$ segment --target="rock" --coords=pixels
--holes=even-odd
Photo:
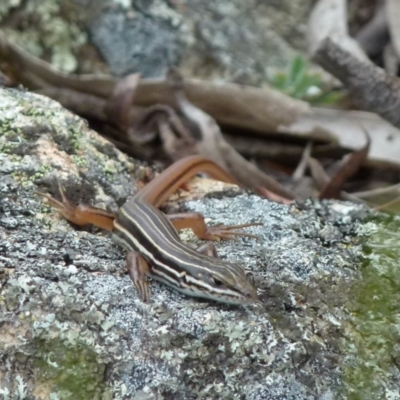
[[[286,69],[298,52],[306,54],[304,34],[311,5],[298,0],[282,0],[278,2],[268,2],[231,0],[215,2],[200,0],[191,0],[181,3],[167,3],[160,1],[137,2],[132,6],[119,6],[104,8],[98,17],[91,20],[89,24],[90,38],[109,66],[113,74],[119,76],[139,72],[146,78],[163,76],[166,70],[171,66],[177,66],[188,76],[195,76],[199,78],[234,81],[242,84],[260,85],[268,81],[273,69]]]
[[[65,1],[43,0],[38,4],[33,0],[22,2],[4,2],[0,7],[0,22],[8,38],[37,57],[42,57],[56,68],[68,73],[102,73],[111,71],[113,75],[120,76],[140,72],[144,78],[161,77],[170,66],[177,66],[184,72],[185,76],[217,81],[221,80],[260,86],[270,81],[272,71],[287,69],[297,54],[308,55],[305,35],[309,12],[312,8],[312,3],[299,0],[260,1],[256,0],[222,0],[215,2],[203,0],[169,1],[137,1],[105,0]],[[14,19],[18,14],[18,25]]]
[[[345,305],[351,302],[351,288],[360,280],[359,263],[360,250],[356,230],[366,209],[350,203],[309,201],[299,205],[276,204],[240,190],[229,191],[230,197],[212,193],[202,199],[186,201],[185,208],[203,213],[213,223],[237,224],[254,221],[263,222],[263,226],[250,228],[260,238],[241,238],[236,242],[223,241],[217,245],[219,256],[245,265],[259,290],[260,304],[244,307],[216,303],[185,296],[157,282],[151,282],[152,297],[148,304],[142,303],[124,268],[124,252],[115,245],[108,234],[94,229],[77,229],[58,216],[34,191],[57,191],[57,178],[72,198],[114,211],[135,191],[134,176],[141,172],[142,166],[121,153],[87,127],[86,123],[47,98],[21,91],[0,89],[0,355],[0,394],[7,398],[42,399],[70,398],[77,399],[234,399],[325,399],[336,398],[342,387],[341,380],[346,353],[343,342],[348,330],[349,312]],[[195,241],[191,234],[182,234],[184,241]]]

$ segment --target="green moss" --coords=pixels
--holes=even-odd
[[[8,154],[12,154],[13,152],[13,145],[10,143],[1,143],[0,146],[0,153]]]
[[[0,120],[0,138],[3,138],[8,139],[10,134],[12,135],[19,134],[21,133],[19,129],[13,127],[14,119],[12,119],[4,118]]]
[[[24,187],[31,186],[32,182],[34,182],[38,181],[42,179],[52,171],[54,171],[52,167],[46,164],[42,164],[36,171],[32,173],[28,173],[25,171],[17,170],[12,173],[13,178],[20,183],[22,187]]]
[[[36,355],[34,364],[35,368],[35,374],[38,380],[43,381],[51,386],[52,392],[57,392],[60,399],[75,399],[73,400],[99,399],[104,389],[104,384],[103,380],[105,368],[104,364],[99,362],[96,353],[89,347],[79,344],[70,344],[62,341],[57,338],[52,340],[36,339],[33,346],[36,350]]]
[[[26,145],[26,143],[22,140],[23,136],[22,132],[19,128],[15,128],[10,125],[6,124],[6,126],[0,126],[0,153],[11,154],[11,155],[19,153],[18,149],[22,145]]]
[[[88,162],[86,158],[82,156],[72,155],[71,158],[73,163],[78,167],[83,168],[88,167]]]
[[[68,130],[68,136],[69,140],[75,151],[79,150],[81,146],[82,136],[81,132],[77,127],[73,126],[70,126]]]
[[[50,166],[46,164],[42,164],[40,167],[30,178],[31,181],[35,181],[41,179],[48,174],[53,171],[53,168]]]
[[[347,399],[371,399],[384,398],[384,390],[382,382],[390,382],[391,371],[397,364],[394,348],[400,340],[400,315],[397,308],[400,303],[400,272],[399,267],[400,249],[398,245],[400,225],[400,219],[390,217],[377,221],[377,230],[371,234],[365,246],[365,262],[362,282],[355,285],[353,289],[355,304],[351,304],[352,322],[349,336],[343,352],[348,355],[345,369],[344,390]]]
[[[53,110],[49,110],[42,107],[38,107],[37,105],[28,105],[21,110],[21,114],[25,116],[33,117],[38,119],[41,117],[45,118],[45,120],[49,120],[55,116],[55,112]]]

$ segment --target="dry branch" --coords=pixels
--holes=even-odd
[[[326,70],[343,82],[350,92],[355,102],[362,108],[377,113],[400,129],[400,80],[393,76],[386,74],[384,70],[375,66],[370,62],[366,61],[361,61],[343,48],[330,38],[326,38],[321,43],[313,58],[317,62]]]
[[[275,90],[268,88],[261,89],[234,84],[215,84],[192,79],[187,79],[185,83],[185,92],[192,103],[212,116],[219,123],[259,131],[275,130],[278,126],[291,124],[303,113],[307,112],[308,108],[307,103],[293,99]],[[58,71],[45,62],[32,56],[20,47],[13,44],[6,38],[5,34],[0,31],[0,59],[12,73],[15,80],[33,90],[55,87],[68,89],[108,99],[112,96],[118,80],[109,76],[81,75],[68,75]],[[156,104],[164,104],[172,106],[174,102],[168,83],[163,79],[156,79],[152,80],[140,80],[135,95],[134,104],[140,106],[148,106]]]

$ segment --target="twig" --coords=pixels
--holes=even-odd
[[[222,135],[219,127],[213,118],[198,108],[188,101],[184,92],[183,78],[178,71],[175,69],[169,71],[168,78],[175,97],[176,104],[180,112],[189,123],[194,133],[197,151],[211,159],[220,165],[236,178],[243,186],[253,189],[258,186],[266,187],[269,190],[279,195],[292,200],[294,197],[293,193],[262,172],[255,166],[242,157],[235,149],[226,142]]]
[[[304,149],[301,160],[300,161],[295,171],[292,175],[292,177],[295,182],[300,180],[303,177],[309,161],[312,150],[312,143],[313,142],[309,141]]]
[[[361,61],[350,53],[344,49],[330,38],[326,38],[321,43],[313,58],[317,62],[325,69],[343,82],[350,92],[355,102],[363,109],[375,112],[397,127],[400,128],[400,114],[398,111],[400,108],[400,80],[396,77],[387,75],[385,71],[377,67],[368,61]]]
[[[345,157],[345,159],[340,168],[333,176],[330,180],[322,189],[320,193],[319,198],[323,199],[326,198],[336,198],[340,197],[340,192],[342,187],[344,183],[358,171],[367,158],[370,144],[370,138],[367,132],[368,131],[364,131],[367,139],[367,143],[360,149],[352,153]]]
[[[312,157],[310,157],[308,161],[308,165],[310,170],[311,175],[318,189],[322,189],[330,180],[330,178],[319,161],[316,159]]]
[[[294,123],[298,117],[309,110],[308,104],[302,101],[293,99],[271,88],[256,88],[234,84],[228,84],[218,85],[198,80],[190,79],[185,82],[185,91],[193,103],[198,107],[202,108],[220,123],[232,126],[263,132],[277,129],[277,127]],[[56,70],[49,64],[31,55],[18,46],[10,42],[4,33],[0,30],[0,58],[7,68],[11,70],[14,80],[33,90],[37,90],[51,87],[72,89],[76,91],[107,99],[111,97],[118,80],[110,76],[86,75],[68,75]],[[135,95],[134,105],[147,107],[156,104],[173,105],[174,101],[168,82],[163,79],[149,79],[139,81]]]
[[[374,189],[372,190],[365,191],[355,192],[352,194],[360,198],[365,198],[377,196],[390,193],[397,189],[400,189],[400,183],[398,184],[392,185],[387,187]]]

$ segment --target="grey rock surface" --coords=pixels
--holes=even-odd
[[[273,70],[287,68],[296,54],[307,54],[305,34],[308,17],[313,2],[298,0],[222,0],[218,1],[198,0],[171,1],[165,0],[124,1],[120,0],[28,0],[22,1],[0,2],[0,27],[11,41],[21,46],[35,56],[44,58],[57,68],[70,73],[102,73],[111,71],[115,76],[123,76],[129,73],[141,72],[143,77],[159,77],[172,65],[178,66],[186,76],[206,79],[221,80],[258,85],[264,84]]]
[[[359,262],[360,250],[356,230],[365,212],[364,208],[349,203],[309,201],[300,205],[275,204],[238,189],[217,190],[202,199],[186,201],[181,207],[201,212],[213,223],[238,224],[257,220],[265,225],[249,229],[260,238],[241,238],[237,242],[223,241],[217,245],[220,257],[244,264],[259,290],[260,304],[246,307],[220,304],[184,296],[156,282],[151,283],[152,297],[148,304],[142,303],[124,269],[124,252],[115,245],[108,234],[92,229],[77,229],[62,219],[35,194],[35,190],[55,192],[56,178],[60,180],[71,198],[115,211],[135,189],[134,177],[140,175],[143,166],[125,156],[87,127],[86,123],[49,99],[21,91],[0,89],[0,394],[3,398],[46,399],[337,399],[342,387],[343,364],[346,354],[344,345],[350,317],[347,305],[352,300],[351,288],[360,279]],[[185,232],[181,237],[186,242],[196,242],[192,234]]]
[[[110,67],[113,73],[119,76],[134,72],[140,72],[146,77],[162,76],[170,65],[179,66],[187,75],[205,78],[216,78],[250,84],[260,84],[266,81],[271,68],[286,68],[297,52],[306,52],[304,33],[308,14],[312,4],[296,0],[274,1],[245,1],[235,0],[213,2],[200,0],[190,0],[183,2],[154,1],[134,2],[132,6],[118,7],[105,7],[101,14],[90,22],[91,39]],[[115,5],[118,1],[109,1]]]
[[[179,64],[180,56],[179,36],[173,27],[166,21],[151,18],[140,13],[136,13],[134,19],[124,10],[110,10],[100,15],[91,25],[91,39],[106,61],[115,76],[124,76],[133,72],[139,72],[142,76],[150,78],[163,76],[166,70],[170,67]]]

